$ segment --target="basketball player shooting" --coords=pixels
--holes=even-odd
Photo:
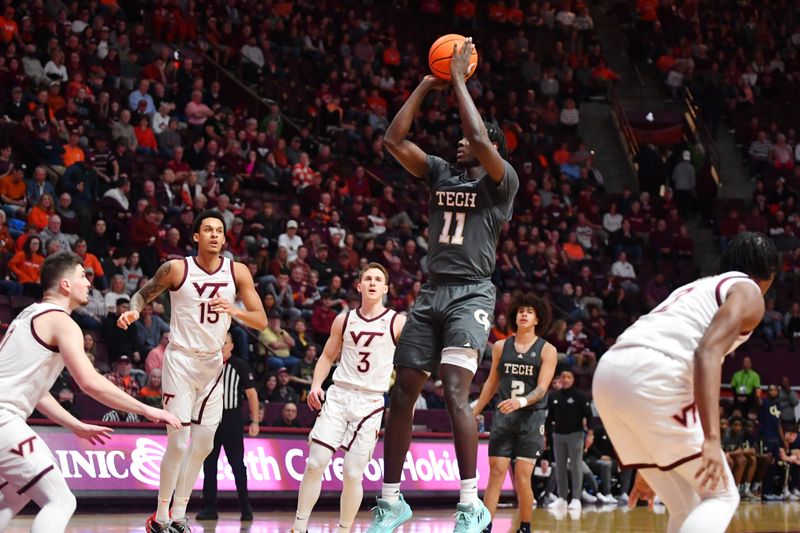
[[[299,491],[296,517],[292,532],[306,533],[310,514],[320,494],[322,475],[338,447],[345,450],[339,524],[336,533],[349,533],[363,498],[362,479],[375,447],[384,409],[384,394],[389,389],[396,341],[405,323],[406,317],[384,307],[382,300],[388,290],[388,272],[379,263],[370,263],[361,273],[358,285],[362,303],[359,308],[337,316],[331,328],[331,334],[315,367],[308,402],[310,408],[321,411],[309,436],[309,457]],[[336,360],[340,360],[333,376],[333,384],[326,392],[321,388]]]
[[[519,185],[517,173],[506,160],[505,134],[494,126],[485,126],[467,89],[465,81],[473,44],[468,38],[451,60],[451,83],[426,75],[389,125],[384,140],[387,149],[408,172],[427,181],[431,188],[429,203],[430,233],[428,259],[430,275],[409,315],[395,352],[396,378],[390,401],[391,412],[385,434],[384,458],[385,464],[383,488],[369,533],[389,532],[412,518],[412,511],[400,494],[401,474],[411,438],[413,407],[425,382],[437,368],[444,384],[446,407],[451,421],[461,481],[460,499],[455,517],[455,532],[480,532],[490,523],[490,515],[478,497],[476,473],[478,432],[468,399],[470,386],[491,327],[497,291],[490,279],[495,267],[496,247],[501,227],[511,218],[513,200]],[[427,154],[406,138],[415,116],[428,92],[452,87],[458,102],[464,137],[458,144],[456,165],[452,166],[441,158]]]
[[[221,380],[223,368],[222,350],[232,318],[258,330],[266,327],[266,316],[249,270],[245,265],[219,256],[225,243],[225,226],[223,217],[217,211],[207,210],[199,214],[193,223],[193,239],[197,245],[198,256],[165,262],[151,279],[132,297],[130,310],[119,317],[117,325],[124,330],[137,320],[144,306],[166,290],[170,290],[171,313],[169,343],[165,352],[162,380],[162,401],[165,409],[179,418],[184,427],[168,429],[168,443],[160,468],[160,482],[157,511],[146,522],[146,533],[188,533],[186,510],[192,489],[204,460],[213,448],[215,431],[221,420],[223,403]],[[233,305],[238,292],[245,309]]]
[[[668,532],[697,532],[712,533],[725,531],[739,503],[738,491],[720,444],[719,407],[721,368],[724,357],[747,339],[762,320],[765,308],[763,296],[772,285],[778,265],[778,254],[771,240],[758,232],[737,234],[722,253],[719,275],[703,278],[677,289],[648,314],[641,317],[620,336],[615,344],[600,360],[593,379],[593,395],[597,409],[622,465],[638,469],[637,479],[630,498],[630,506],[640,498],[652,501],[654,493],[659,495],[669,511]]]
[[[113,431],[109,428],[85,424],[68,413],[48,391],[65,366],[79,387],[94,399],[114,409],[139,414],[155,422],[165,422],[173,428],[180,428],[180,422],[173,414],[145,405],[123,392],[95,370],[83,350],[83,332],[69,315],[72,311],[87,303],[91,283],[87,280],[81,259],[70,251],[47,256],[41,270],[41,283],[45,293],[42,301],[28,306],[14,320],[0,343],[0,479],[0,531],[5,531],[12,518],[32,499],[40,508],[32,526],[31,533],[63,533],[76,507],[76,501],[54,460],[53,455],[46,444],[25,422],[35,408],[53,421],[95,444],[103,444]]]
[[[544,446],[545,423],[547,416],[547,395],[557,364],[556,348],[537,334],[548,331],[551,318],[549,303],[530,293],[516,295],[508,309],[508,322],[515,334],[494,344],[492,352],[492,365],[489,375],[473,408],[473,415],[478,416],[499,390],[500,400],[493,415],[488,450],[490,475],[483,501],[494,518],[502,486],[512,460],[516,460],[514,468],[515,489],[517,494],[520,524],[516,533],[530,533],[534,497],[531,482],[534,466]],[[490,526],[484,531],[492,531]]]

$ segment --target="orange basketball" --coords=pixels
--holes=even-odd
[[[457,44],[457,50],[460,50],[464,43],[465,37],[458,34],[448,34],[437,39],[432,45],[429,51],[429,65],[433,74],[438,77],[447,80],[451,80],[450,69],[450,62],[453,52],[453,45]],[[473,46],[470,62],[470,67],[467,79],[473,74],[476,68],[478,60],[477,49]]]

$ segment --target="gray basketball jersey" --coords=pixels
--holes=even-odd
[[[532,392],[538,384],[538,378],[542,362],[541,352],[547,342],[540,336],[525,353],[521,353],[516,350],[515,344],[516,336],[510,336],[505,341],[497,371],[500,377],[499,400],[501,402],[507,399],[514,399],[526,396]],[[534,405],[533,409],[544,409],[547,405],[547,395]]]
[[[454,167],[439,157],[429,155],[427,159],[428,167],[427,177],[432,190],[429,202],[429,235],[428,266],[432,274],[457,279],[473,280],[490,278],[495,267],[497,241],[502,227],[512,216],[513,200],[519,186],[518,175],[508,162],[504,162],[506,170],[502,181],[497,185],[487,174],[475,181],[467,179],[466,171]]]

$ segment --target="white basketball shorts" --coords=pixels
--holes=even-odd
[[[0,479],[0,487],[3,491],[14,490],[18,495],[22,496],[44,476],[58,476],[62,475],[49,448],[43,439],[18,416],[5,411],[0,411]]]
[[[213,427],[217,426],[221,420],[223,404],[223,386],[222,382],[223,358],[221,352],[210,356],[199,356],[195,354],[188,354],[168,345],[165,352],[162,374],[162,402],[165,410],[173,414],[186,425],[195,424]]]
[[[622,465],[633,468],[657,468],[665,472],[700,456],[704,435],[695,402],[693,388],[693,371],[686,362],[647,348],[624,348],[617,350],[611,348],[600,360],[593,378],[593,398],[598,412]]]
[[[347,389],[333,384],[327,391],[322,409],[309,436],[309,442],[315,442],[335,452],[340,447],[348,452],[371,456],[377,443],[384,407],[384,399],[382,394]]]

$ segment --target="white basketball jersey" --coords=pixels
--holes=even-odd
[[[24,309],[11,323],[0,345],[0,410],[5,410],[26,419],[30,416],[36,405],[52,386],[64,367],[64,363],[57,346],[47,346],[32,328],[32,319],[49,312],[67,312],[63,307],[50,303],[35,303]]]
[[[385,393],[389,388],[393,366],[396,339],[394,339],[392,328],[397,312],[387,309],[380,315],[372,319],[365,319],[357,308],[355,311],[348,311],[343,328],[343,339],[340,362],[333,375],[333,383],[379,393]]]
[[[171,292],[171,312],[169,341],[174,347],[183,351],[207,354],[219,352],[223,346],[231,321],[230,314],[211,311],[209,302],[215,298],[221,297],[233,303],[237,294],[233,260],[221,257],[217,271],[208,272],[197,263],[196,257],[184,258],[185,271],[183,279],[179,287]]]
[[[729,289],[737,283],[748,283],[758,288],[757,284],[746,274],[739,272],[728,272],[720,275],[702,278],[676,289],[661,303],[649,313],[641,317],[618,338],[614,348],[645,347],[661,352],[670,357],[683,360],[692,365],[695,351],[719,308],[725,300]],[[752,332],[743,332],[722,356],[726,355],[748,339]]]

